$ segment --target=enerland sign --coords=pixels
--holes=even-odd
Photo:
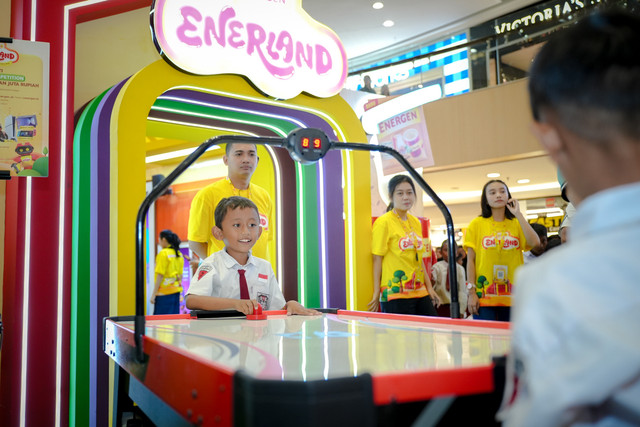
[[[248,77],[257,88],[266,94],[278,99],[291,99],[303,91],[319,97],[328,97],[337,94],[345,83],[348,70],[345,50],[335,33],[327,27],[314,20],[302,9],[301,0],[155,0],[151,10],[151,21],[154,41],[161,55],[173,65],[187,72],[200,75],[239,74]]]

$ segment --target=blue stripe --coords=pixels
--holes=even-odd
[[[411,51],[396,57],[375,63],[369,65],[362,68],[370,68],[397,62],[404,60],[413,58],[422,55],[430,53],[438,49],[441,49],[454,43],[461,41],[466,41],[466,33],[463,33],[453,36],[448,39],[441,41],[435,43],[425,47]],[[466,51],[465,53],[465,59],[466,57]]]
[[[450,75],[446,75],[445,78],[445,84],[452,83],[459,80],[465,79],[469,77],[469,74],[468,69]]]
[[[470,92],[469,91],[469,89],[465,89],[465,90],[454,93],[444,95],[447,97],[449,97],[454,96],[466,93]]]

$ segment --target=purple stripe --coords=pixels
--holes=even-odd
[[[244,109],[250,112],[255,112],[279,115],[283,116],[283,120],[291,122],[302,122],[303,126],[317,128],[322,130],[333,140],[337,139],[335,132],[327,122],[321,118],[311,113],[294,109],[232,98],[201,92],[182,89],[174,89],[166,92],[163,96],[171,96],[183,99],[187,101],[192,100],[225,106]]]
[[[324,161],[325,193],[326,197],[325,205],[327,265],[328,301],[329,306],[337,308],[346,308],[346,289],[344,285],[346,267],[345,262],[345,236],[343,216],[343,197],[327,197],[331,194],[342,194],[342,163],[340,153],[332,152],[326,156]],[[310,113],[289,108],[257,103],[200,92],[181,89],[167,91],[165,95],[182,99],[186,101],[190,100],[244,109],[257,112],[279,115],[291,122],[302,122],[303,126],[320,129],[328,135],[330,139],[337,140],[337,136],[330,124],[320,117]],[[319,277],[320,283],[324,282],[323,277]],[[319,272],[322,276],[322,268]]]
[[[102,99],[93,117],[90,146],[91,152],[91,185],[90,208],[91,215],[90,226],[90,276],[91,334],[90,351],[91,355],[90,378],[91,407],[90,414],[96,414],[91,420],[92,425],[106,426],[108,419],[108,395],[109,372],[108,357],[102,350],[103,333],[102,318],[109,316],[109,270],[110,260],[109,255],[110,239],[109,228],[110,214],[110,123],[115,101],[126,80],[109,90]]]
[[[345,235],[343,213],[342,180],[342,158],[339,151],[330,151],[323,160],[323,167],[325,200],[324,213],[326,234],[327,257],[328,293],[328,307],[346,309],[345,264]],[[340,195],[340,197],[331,197],[331,195]]]

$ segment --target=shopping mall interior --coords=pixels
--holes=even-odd
[[[336,33],[347,60],[342,89],[325,99],[306,90],[290,99],[269,95],[249,78],[229,71],[217,76],[201,76],[165,62],[150,29],[150,7],[171,1],[3,0],[0,4],[0,37],[50,43],[49,98],[40,119],[48,128],[49,176],[0,179],[1,295],[4,340],[1,344],[2,425],[106,425],[112,416],[113,368],[100,348],[102,317],[134,314],[134,272],[135,214],[145,195],[208,138],[237,132],[247,135],[285,135],[295,123],[311,123],[319,117],[341,142],[409,147],[410,140],[383,131],[380,124],[395,114],[416,109],[425,133],[424,160],[413,166],[452,213],[455,240],[460,244],[467,225],[480,214],[480,190],[490,178],[504,180],[530,222],[542,222],[551,234],[557,233],[565,210],[557,169],[529,131],[531,121],[527,95],[527,70],[546,38],[594,10],[600,1],[471,0],[467,1],[404,0],[387,1],[269,0],[269,4],[299,6],[309,17]],[[255,176],[278,199],[274,270],[293,295],[318,292],[320,297],[305,296],[307,305],[365,310],[372,291],[360,285],[371,281],[370,220],[383,214],[388,201],[386,183],[401,170],[387,169],[385,157],[363,152],[328,159],[317,171],[293,166],[293,162],[260,146],[261,163]],[[177,230],[186,251],[188,206],[196,191],[211,181],[225,177],[224,146],[215,145],[172,184],[172,189],[152,207],[146,229],[147,290],[152,283],[157,231],[166,228]],[[411,212],[430,221],[427,234],[434,249],[447,239],[445,218],[439,206],[419,188],[417,205]],[[312,224],[297,224],[292,243],[284,248],[286,224],[305,212],[312,214]],[[340,280],[341,292],[322,297],[329,285],[304,286],[317,275]],[[315,186],[328,194],[345,192],[335,213],[316,199]],[[286,196],[297,182],[310,186],[292,202]],[[303,253],[301,237],[309,234],[316,247]],[[284,268],[292,257],[297,259],[299,271]],[[176,206],[185,207],[175,217],[163,214]],[[251,120],[260,121],[260,130],[247,130]],[[377,117],[386,104],[397,109]],[[325,263],[339,257],[335,271]],[[363,91],[365,80],[371,80],[371,91]]]

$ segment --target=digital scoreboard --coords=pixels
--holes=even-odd
[[[296,161],[306,164],[315,162],[323,158],[331,146],[331,142],[325,133],[317,129],[307,128],[300,128],[289,133],[287,147],[292,158]]]

